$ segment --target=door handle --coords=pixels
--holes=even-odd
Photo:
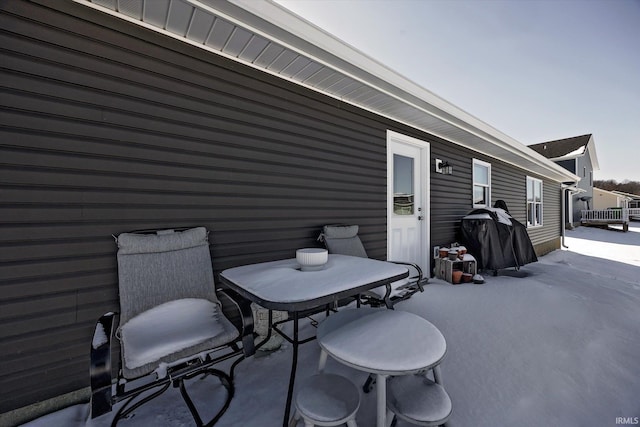
[[[417,219],[420,221],[423,220],[423,216],[421,215],[419,215]]]

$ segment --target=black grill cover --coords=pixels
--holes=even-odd
[[[525,226],[509,215],[505,210],[497,208],[484,208],[473,210],[461,220],[461,228],[462,240],[468,251],[476,258],[478,269],[495,270],[512,267],[519,267],[538,260]]]

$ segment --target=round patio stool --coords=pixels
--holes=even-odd
[[[346,423],[350,427],[357,427],[355,417],[360,405],[360,395],[356,386],[349,380],[341,376],[333,374],[317,374],[303,380],[295,398],[295,406],[296,410],[290,426],[295,426],[300,418],[304,419],[305,427],[320,426],[338,426]]]
[[[394,415],[403,420],[418,426],[436,426],[443,425],[449,418],[452,412],[452,403],[450,397],[442,386],[422,375],[390,376],[387,385],[387,422],[393,421],[390,425],[395,425]]]

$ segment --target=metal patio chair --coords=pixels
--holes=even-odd
[[[370,290],[360,296],[362,302],[374,307],[385,306],[393,309],[393,305],[409,298],[415,293],[424,291],[423,286],[427,283],[428,278],[423,277],[423,273],[420,267],[413,263],[397,261],[388,261],[394,263],[409,266],[413,275],[405,279],[391,284],[390,288],[384,286]],[[366,251],[358,235],[359,225],[325,225],[318,239],[324,244],[330,254],[335,254],[348,255],[368,258]]]
[[[104,314],[97,323],[91,347],[91,413],[93,418],[111,411],[115,403],[126,400],[113,419],[112,426],[143,404],[160,395],[172,385],[178,388],[197,426],[212,426],[227,409],[234,394],[233,371],[239,361],[253,353],[253,318],[249,303],[231,291],[216,292],[214,282],[207,230],[203,227],[188,229],[176,229],[122,233],[116,239],[119,248],[117,252],[120,312]],[[185,387],[185,381],[203,374],[217,376],[227,391],[226,401],[214,418],[207,423],[203,422]],[[114,332],[120,343],[121,361],[116,376],[112,375],[111,354],[115,344],[112,339]],[[227,373],[212,367],[217,363],[239,355]]]

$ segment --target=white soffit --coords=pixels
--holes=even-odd
[[[216,53],[386,117],[468,148],[560,182],[576,181],[580,178],[473,116],[458,108],[281,6],[268,0],[75,0],[80,3],[183,41],[211,52]]]

